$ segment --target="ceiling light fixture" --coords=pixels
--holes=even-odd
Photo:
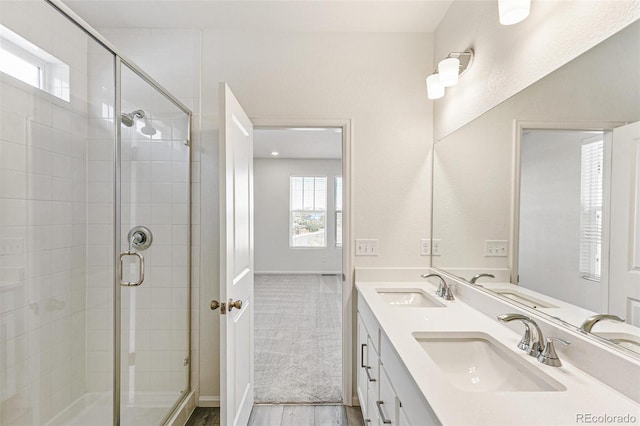
[[[271,155],[274,156],[278,156],[279,154],[279,152],[275,151],[271,152]]]
[[[513,25],[522,21],[528,17],[530,12],[531,0],[498,0],[499,20],[502,25]]]
[[[438,99],[444,96],[445,87],[451,87],[458,83],[459,78],[470,66],[473,60],[474,54],[473,49],[468,49],[463,52],[451,52],[446,58],[439,62],[437,70],[432,75],[428,76],[426,80],[429,99]]]

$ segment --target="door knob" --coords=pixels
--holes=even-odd
[[[240,300],[238,300],[234,302],[233,299],[229,299],[228,304],[228,309],[230,313],[234,308],[239,309],[243,308],[242,307],[242,301]]]

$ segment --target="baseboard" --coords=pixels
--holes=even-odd
[[[198,407],[220,407],[220,397],[218,396],[200,396],[199,400],[198,401]]]
[[[259,275],[257,274],[264,275],[320,275],[324,274],[333,275],[338,275],[342,273],[341,271],[255,271],[254,274]]]

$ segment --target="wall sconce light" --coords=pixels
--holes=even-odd
[[[457,84],[460,76],[469,68],[473,60],[474,54],[473,49],[468,49],[463,52],[451,52],[446,58],[439,62],[437,70],[432,75],[428,76],[426,80],[429,99],[437,99],[444,96],[445,88]]]
[[[502,25],[512,25],[521,22],[529,16],[530,10],[531,0],[498,0],[499,20]]]

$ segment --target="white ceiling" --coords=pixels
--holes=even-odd
[[[357,0],[353,1],[335,0],[293,0],[283,1],[261,0],[248,1],[242,0],[228,1],[206,0],[62,0],[66,4],[91,25],[97,27],[172,28],[204,28],[216,30],[302,32],[434,32],[453,0],[426,0],[416,1],[394,0]]]
[[[342,133],[340,129],[322,129],[318,128],[300,129],[287,129],[283,128],[273,129],[258,129],[254,129],[254,158],[285,158],[308,159],[340,159],[342,146]],[[274,156],[270,153],[275,152],[279,152],[279,156]]]

